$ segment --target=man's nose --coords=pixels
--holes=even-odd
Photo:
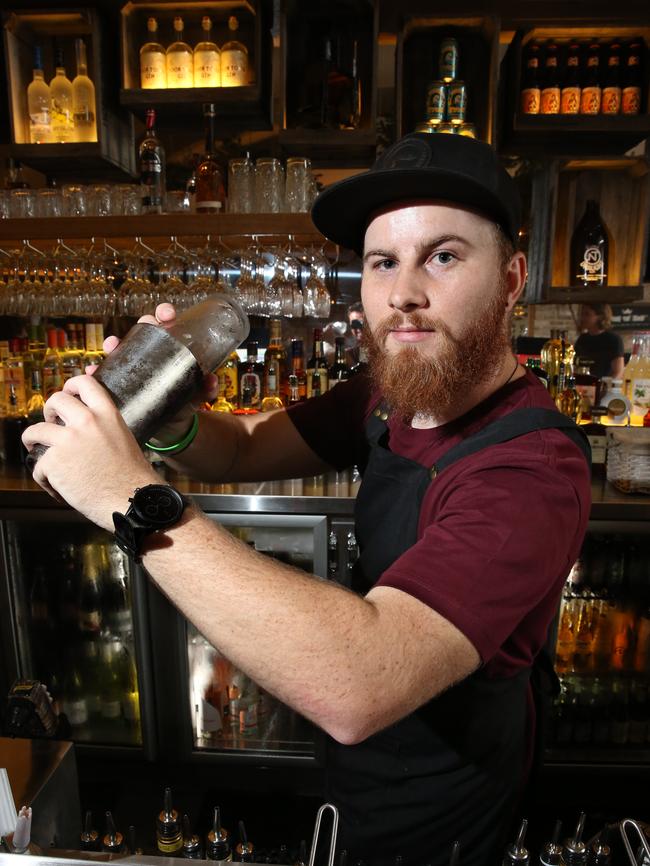
[[[426,290],[426,281],[423,275],[416,269],[401,267],[397,273],[391,287],[388,298],[389,305],[396,310],[405,311],[419,309],[428,305],[428,298]]]

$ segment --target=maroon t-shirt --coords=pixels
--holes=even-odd
[[[578,556],[587,525],[590,508],[590,470],[580,448],[560,430],[542,430],[485,449],[453,464],[432,481],[421,502],[417,541],[386,570],[376,585],[393,586],[421,600],[459,628],[478,650],[488,676],[508,677],[530,664],[546,639],[548,627],[555,613],[565,578]],[[321,396],[290,408],[289,415],[302,437],[319,456],[335,468],[365,463],[367,448],[364,431],[365,420],[377,401],[366,378],[360,375]],[[512,410],[530,407],[554,408],[553,402],[536,376],[531,373],[510,383],[458,419],[433,429],[414,429],[395,418],[389,418],[389,447],[393,452],[430,468],[450,447]]]

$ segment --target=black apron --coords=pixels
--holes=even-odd
[[[526,756],[527,693],[531,670],[526,669],[509,679],[489,679],[481,669],[390,727],[357,745],[347,746],[328,739],[328,797],[340,809],[339,850],[348,850],[348,864],[361,861],[372,866],[394,866],[396,855],[402,855],[404,866],[446,866],[454,840],[460,840],[462,866],[489,866],[501,860],[500,849],[523,780]],[[570,419],[551,409],[521,409],[502,417],[447,451],[432,469],[391,452],[388,445],[387,413],[376,408],[365,427],[370,450],[355,508],[355,527],[360,553],[351,589],[365,595],[387,569],[404,552],[416,543],[420,508],[426,490],[438,474],[453,463],[481,449],[539,429],[560,428],[578,444],[590,462],[589,446],[585,435]]]

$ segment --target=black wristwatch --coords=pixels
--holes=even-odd
[[[130,505],[126,513],[114,512],[112,516],[115,528],[114,532],[116,543],[134,562],[140,563],[142,547],[146,537],[152,533],[170,528],[179,521],[188,502],[173,486],[162,484],[152,484],[135,490],[133,496],[129,499]]]

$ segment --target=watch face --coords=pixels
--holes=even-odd
[[[179,519],[183,512],[185,503],[178,491],[168,485],[149,485],[136,491],[132,500],[132,507],[138,517],[144,522],[156,527],[165,527],[173,524]]]

